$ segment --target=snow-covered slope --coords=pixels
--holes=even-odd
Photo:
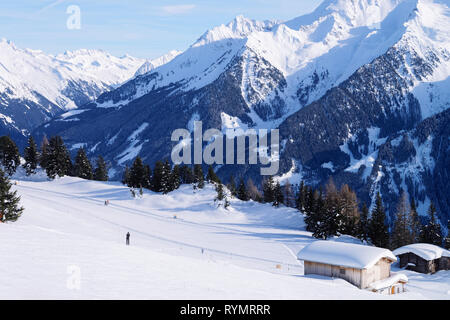
[[[450,272],[440,272],[433,276],[408,273],[410,281],[407,293],[393,296],[385,296],[358,289],[343,280],[303,275],[303,264],[296,259],[296,253],[314,240],[304,229],[302,218],[296,210],[233,200],[229,211],[216,208],[213,203],[215,192],[211,186],[195,193],[189,185],[165,196],[146,192],[142,199],[132,199],[128,188],[115,183],[102,183],[67,177],[50,182],[33,177],[30,181],[19,180],[15,187],[21,196],[25,212],[16,223],[0,224],[0,267],[2,274],[0,285],[0,299],[234,299],[413,299],[432,298],[449,299]],[[125,235],[131,232],[131,246],[125,246]],[[110,200],[110,206],[104,206],[104,200]]]

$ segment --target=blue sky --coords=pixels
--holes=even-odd
[[[16,1],[0,1],[0,37],[13,41],[17,46],[41,50],[54,54],[82,48],[102,49],[119,56],[126,54],[144,58],[154,58],[174,49],[183,51],[208,29],[230,21],[236,16],[241,14],[247,17],[260,20],[269,19],[287,20],[312,11],[322,0],[229,0],[225,1],[205,0],[179,1],[127,0],[20,0]],[[81,29],[71,30],[67,28],[67,21],[70,15],[66,11],[71,4],[78,6],[81,13]]]

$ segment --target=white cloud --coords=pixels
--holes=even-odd
[[[183,14],[187,13],[196,7],[194,4],[188,4],[186,5],[177,5],[163,6],[162,9],[164,13],[168,14],[172,14],[174,15],[179,14]]]

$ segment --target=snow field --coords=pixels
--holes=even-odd
[[[212,204],[216,193],[211,185],[194,193],[190,186],[185,186],[167,196],[146,192],[142,199],[132,199],[128,188],[114,182],[102,183],[67,177],[50,182],[41,177],[31,181],[19,180],[16,188],[21,196],[25,212],[17,222],[0,225],[0,267],[3,272],[0,282],[0,298],[25,299],[394,299],[449,298],[450,272],[442,272],[432,276],[418,275],[418,281],[409,273],[411,292],[395,296],[385,296],[358,289],[343,280],[318,277],[303,276],[303,264],[295,258],[298,250],[315,240],[304,229],[303,219],[296,210],[285,208],[276,209],[271,206],[232,200],[229,212]],[[131,232],[131,246],[125,246],[125,235]],[[105,200],[111,201],[109,206],[104,205]]]

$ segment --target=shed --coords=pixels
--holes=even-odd
[[[303,248],[298,254],[297,258],[304,261],[304,271],[305,275],[314,274],[331,277],[341,278],[362,289],[368,288],[374,290],[370,285],[378,281],[391,278],[390,265],[398,259],[391,251],[387,249],[349,243],[337,242],[320,240],[312,243]],[[406,276],[390,282],[390,286],[395,286],[400,280],[404,282]],[[381,285],[380,289],[387,289]]]
[[[402,268],[406,267],[407,269],[426,274],[430,273],[434,273],[440,270],[450,270],[450,251],[432,244],[421,243],[417,243],[404,246],[397,249],[392,252],[400,259],[400,267]]]

